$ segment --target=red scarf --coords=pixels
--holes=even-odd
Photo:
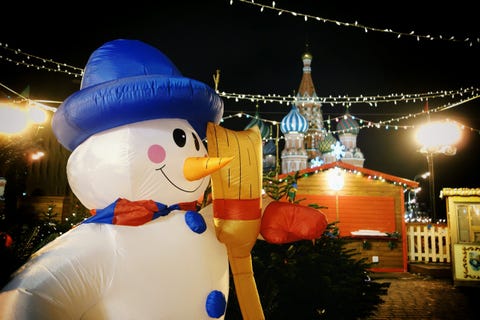
[[[129,201],[129,200],[123,198],[119,198],[111,204],[103,209],[94,209],[90,210],[92,216],[81,223],[103,223],[120,225],[135,226],[142,225],[147,222],[151,221],[161,216],[166,216],[173,210],[197,211],[197,201],[180,203],[169,206],[152,200]]]

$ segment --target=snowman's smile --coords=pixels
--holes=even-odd
[[[193,189],[189,190],[190,189],[185,189],[175,184],[168,176],[163,170],[165,166],[164,164],[163,166],[157,169],[154,170],[159,171],[160,171],[170,184],[179,190],[184,191],[182,192],[192,193],[196,191],[201,187],[203,180],[203,178],[198,185],[198,186]]]

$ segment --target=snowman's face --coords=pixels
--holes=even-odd
[[[190,126],[186,121],[187,127],[183,124],[176,124],[172,122],[162,128],[169,128],[166,139],[162,139],[158,141],[160,143],[153,143],[148,146],[148,158],[155,169],[172,187],[182,192],[189,193],[195,193],[202,185],[203,180],[192,182],[184,178],[183,169],[184,160],[189,157],[207,157],[207,152],[197,133]],[[162,177],[156,177],[158,180]]]
[[[169,205],[175,203],[197,200],[203,193],[209,183],[209,176],[195,181],[190,181],[185,178],[183,171],[185,159],[189,157],[203,157],[208,155],[205,147],[198,135],[186,120],[180,119],[157,119],[123,126],[105,131],[92,136],[74,150],[68,161],[67,168],[67,174],[71,188],[80,201],[88,208],[95,208],[100,209],[110,204],[118,198],[122,197],[132,201],[137,200],[152,200]]]

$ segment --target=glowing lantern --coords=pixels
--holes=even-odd
[[[430,153],[445,152],[443,151],[450,148],[454,145],[460,140],[461,136],[461,131],[457,123],[450,121],[441,121],[437,122],[429,122],[421,126],[416,133],[416,139],[418,143],[422,146],[421,152]]]
[[[342,189],[344,185],[344,177],[342,171],[337,167],[336,167],[328,172],[328,178],[327,176],[329,186],[331,189],[337,191]]]

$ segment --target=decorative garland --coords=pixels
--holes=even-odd
[[[229,93],[216,91],[220,96],[227,99],[233,99],[237,102],[241,100],[245,100],[255,102],[287,104],[294,103],[302,105],[303,104],[316,103],[329,104],[332,106],[339,104],[348,107],[354,104],[368,104],[373,107],[377,107],[379,103],[394,103],[405,102],[405,103],[421,101],[427,101],[428,99],[441,98],[461,96],[468,94],[474,95],[480,93],[480,88],[470,87],[451,90],[442,90],[431,92],[403,94],[405,93],[393,93],[386,95],[365,96],[363,95],[350,97],[346,95],[334,97],[332,95],[320,97],[299,97],[291,95],[284,96],[276,94],[269,94],[265,95],[259,94]],[[50,72],[59,72],[74,76],[75,78],[83,76],[84,69],[58,62],[51,59],[43,58],[24,52],[20,49],[12,49],[6,44],[0,43],[0,49],[3,49],[10,53],[14,53],[15,57],[11,57],[0,55],[0,59],[4,59],[5,61],[28,67]],[[22,59],[23,56],[26,60]]]
[[[26,53],[19,49],[12,49],[5,43],[0,43],[0,49],[4,49],[11,54],[13,53],[13,57],[11,57],[0,55],[0,58],[17,65],[22,65],[28,68],[34,68],[38,70],[42,70],[52,72],[56,72],[65,73],[69,75],[73,75],[75,78],[83,76],[83,69],[63,63],[57,62],[51,59],[42,58],[28,53]]]
[[[432,92],[421,93],[403,94],[394,93],[386,95],[364,96],[363,95],[350,97],[345,95],[336,97],[332,96],[325,97],[300,97],[291,95],[283,96],[275,94],[266,94],[268,95],[254,94],[236,93],[216,92],[222,97],[228,99],[234,99],[236,103],[241,100],[245,100],[256,103],[257,102],[287,104],[295,103],[297,105],[303,105],[312,103],[323,104],[328,104],[332,106],[340,104],[346,107],[356,104],[369,104],[370,106],[377,107],[379,103],[394,103],[395,105],[399,102],[409,103],[410,102],[425,101],[436,98],[446,98],[451,97],[452,99],[456,97],[470,94],[473,95],[480,93],[480,88],[469,87],[452,90],[443,90]]]
[[[367,33],[370,31],[390,34],[394,35],[399,39],[402,37],[407,37],[414,38],[418,41],[423,40],[436,40],[454,42],[462,42],[467,44],[471,47],[475,44],[480,44],[480,37],[466,37],[463,39],[458,39],[453,36],[448,36],[442,35],[434,36],[427,34],[419,34],[414,31],[404,32],[395,31],[390,28],[380,28],[372,27],[361,24],[358,22],[351,23],[325,18],[303,13],[293,11],[276,7],[275,1],[272,1],[272,5],[269,5],[261,3],[257,3],[253,0],[237,0],[240,2],[255,6],[260,7],[260,13],[267,9],[278,12],[279,16],[285,13],[287,13],[297,17],[303,18],[306,22],[310,20],[326,23],[331,23],[343,27],[350,27],[362,29]],[[229,0],[231,5],[233,5],[233,0]]]
[[[429,110],[422,110],[421,112],[413,113],[399,117],[377,122],[355,117],[354,115],[350,115],[353,119],[358,120],[359,124],[358,129],[367,128],[384,128],[387,130],[391,128],[396,130],[401,129],[410,129],[416,127],[413,125],[398,125],[399,122],[425,114],[440,112],[460,105],[476,99],[480,97],[480,93],[469,98],[461,100],[452,104],[449,103]],[[29,105],[34,105],[46,111],[55,112],[56,108],[43,104],[46,103],[51,103],[61,104],[61,101],[43,100],[32,100],[16,92],[0,82],[0,86],[6,89],[21,98],[23,102],[28,102]],[[279,121],[262,118],[257,115],[253,116],[242,111],[231,115],[223,117],[221,120],[223,122],[228,119],[245,117],[248,118],[255,118],[266,123],[268,123],[277,126],[281,123]],[[339,134],[347,132],[352,128],[348,128],[341,130],[330,130],[331,122],[334,121],[338,123],[345,115],[329,119],[323,121],[328,128],[327,132],[334,134]],[[474,132],[480,133],[480,129],[477,129],[461,124],[460,125],[462,129],[466,128]],[[476,93],[478,89],[471,91]],[[265,140],[273,139],[271,137]],[[306,134],[307,138],[310,134]]]
[[[299,105],[303,105],[311,103],[328,104],[332,106],[340,104],[348,108],[353,104],[363,103],[375,107],[380,103],[389,103],[408,102],[425,101],[436,98],[454,98],[458,96],[470,95],[471,97],[452,104],[447,104],[433,109],[386,120],[377,122],[358,118],[360,125],[359,129],[372,127],[379,128],[383,127],[388,130],[391,127],[397,130],[400,128],[407,129],[415,127],[411,125],[399,125],[395,123],[426,113],[430,113],[443,111],[478,98],[480,97],[480,88],[470,87],[454,90],[444,90],[433,92],[410,94],[396,94],[369,96],[362,95],[354,97],[345,96],[311,97],[283,96],[275,94],[262,95],[256,94],[242,94],[221,92],[217,91],[220,96],[227,99],[233,99],[237,102],[240,100],[248,100],[252,102],[276,103],[289,105],[293,103]],[[24,52],[19,49],[12,49],[6,44],[0,43],[0,49],[4,49],[20,57],[24,57],[28,61],[22,60],[18,60],[0,55],[0,57],[7,61],[28,67],[33,67],[39,70],[54,72],[62,72],[75,77],[81,77],[83,74],[83,69],[63,63],[57,62],[51,59],[46,59]],[[43,100],[31,100],[14,91],[6,86],[0,83],[1,86],[12,92],[24,100],[41,108],[54,113],[57,109],[44,104],[45,103],[55,103],[60,104],[60,101]],[[253,116],[240,112],[233,115],[224,117],[222,121],[235,117],[241,117],[245,115],[248,118]],[[328,132],[335,133],[342,133],[349,130],[330,131],[330,119],[324,121],[328,126]],[[256,117],[260,120],[275,125],[279,125],[278,121],[260,118]],[[473,131],[480,133],[480,129],[475,129],[461,124],[461,128],[467,128]],[[339,116],[332,120],[337,122],[344,116]],[[251,2],[240,0],[243,2]]]
[[[445,111],[476,99],[480,98],[480,93],[469,98],[461,100],[452,104],[450,103],[431,109],[415,113],[411,113],[406,115],[391,119],[377,122],[359,118],[351,114],[352,119],[358,120],[359,124],[359,129],[366,128],[384,128],[388,131],[391,127],[395,130],[402,129],[412,129],[416,127],[413,125],[402,125],[396,124],[402,121],[417,117],[422,115]],[[247,118],[255,118],[261,120],[262,122],[269,123],[273,125],[280,125],[279,121],[263,118],[240,111],[228,116],[222,117],[222,122],[229,119],[246,117]],[[330,125],[332,121],[338,122],[346,116],[342,115],[332,119],[324,120],[324,122],[329,129],[326,131],[333,134],[346,133],[350,128],[339,130],[330,130]],[[480,133],[480,129],[476,129],[463,124],[459,124],[462,129],[469,129],[470,131]]]

